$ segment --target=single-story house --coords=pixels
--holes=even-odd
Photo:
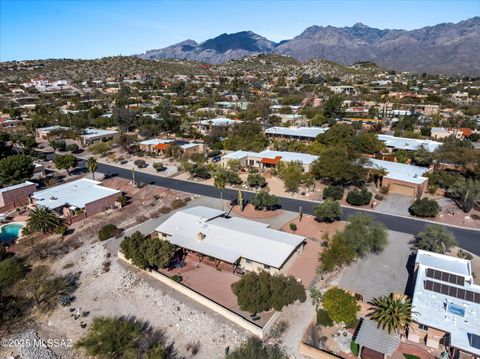
[[[385,330],[379,327],[376,322],[368,318],[363,318],[355,336],[354,341],[356,343],[360,346],[359,355],[363,358],[384,358],[389,357],[398,349],[401,340],[399,335],[394,333],[390,334]]]
[[[66,217],[71,217],[79,213],[84,213],[86,217],[102,212],[110,208],[114,208],[120,206],[118,201],[122,195],[121,191],[102,186],[101,182],[83,178],[81,179],[66,183],[33,193],[31,196],[32,201],[35,206],[43,206],[61,213]]]
[[[221,163],[224,166],[228,166],[228,162],[232,160],[239,160],[242,167],[274,168],[281,162],[297,162],[301,163],[302,167],[305,172],[309,172],[312,165],[319,157],[314,155],[300,153],[283,151],[265,150],[261,152],[243,151],[239,150],[226,155],[222,156]]]
[[[39,139],[44,140],[48,140],[51,132],[57,130],[69,130],[69,128],[68,127],[60,126],[47,126],[49,127],[37,128],[36,131],[36,138]]]
[[[197,143],[193,142],[191,143],[182,141],[178,141],[173,139],[149,139],[151,140],[146,140],[139,143],[140,150],[150,153],[158,153],[162,154],[173,144],[178,144],[181,149],[185,155],[189,157],[196,153],[202,153],[205,151],[205,147],[203,143]]]
[[[422,196],[428,185],[428,178],[423,175],[431,170],[429,168],[406,164],[376,159],[369,159],[369,163],[368,167],[371,169],[379,170],[383,169],[386,173],[382,179],[382,187],[389,187],[389,192],[399,194],[411,196]]]
[[[31,182],[27,181],[22,183],[6,187],[0,189],[0,212],[13,209],[19,206],[28,205],[30,196],[36,191],[36,185]]]
[[[418,250],[416,257],[414,274],[415,284],[412,302],[413,309],[412,316],[413,322],[408,333],[408,340],[436,349],[442,344],[448,345],[451,358],[480,358],[480,286],[474,283],[471,261],[459,258],[426,251]]]
[[[254,271],[258,272],[264,270],[272,273],[278,273],[289,266],[301,251],[305,242],[305,237],[291,234],[271,229],[268,224],[236,217],[227,217],[223,211],[202,206],[198,206],[178,211],[156,228],[159,238],[169,241],[186,252],[193,252],[202,257],[214,258],[217,266],[223,263],[231,266],[232,271],[239,270]]]
[[[315,127],[280,127],[276,126],[265,129],[265,133],[266,135],[273,138],[287,139],[308,140],[314,140],[318,135],[326,132],[329,128]]]
[[[98,142],[104,142],[108,141],[113,140],[118,136],[118,131],[112,130],[108,130],[89,128],[85,128],[80,138],[82,146],[88,146]]]
[[[198,127],[200,132],[204,134],[208,133],[210,131],[214,128],[221,128],[225,129],[233,125],[239,124],[243,122],[243,121],[223,117],[219,117],[217,118],[201,120],[198,123]]]
[[[428,152],[434,152],[443,143],[430,140],[418,139],[407,138],[401,137],[397,137],[389,135],[379,134],[378,139],[384,142],[386,147],[390,148],[392,150],[409,150],[413,151],[417,150],[421,147],[425,148]]]

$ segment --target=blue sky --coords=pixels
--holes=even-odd
[[[0,61],[28,59],[55,58],[94,58],[113,55],[129,55],[167,46],[188,39],[200,42],[223,33],[251,30],[274,41],[292,38],[311,25],[350,26],[358,22],[374,27],[412,29],[444,22],[457,22],[480,14],[480,0],[406,0],[402,1],[390,0],[357,1],[353,0],[320,1],[312,0],[287,1],[283,0],[257,1],[253,0],[233,1],[211,0],[160,0],[138,1],[91,0],[87,1],[73,0],[44,1],[40,0],[0,0]]]

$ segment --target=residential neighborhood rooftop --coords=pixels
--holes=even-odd
[[[14,190],[25,187],[33,185],[35,185],[34,183],[29,181],[25,181],[25,182],[18,184],[0,188],[0,193],[2,193]]]
[[[424,147],[427,151],[432,152],[436,150],[442,143],[436,141],[420,139],[416,139],[401,137],[397,137],[389,135],[379,134],[378,139],[384,142],[387,147],[391,147],[395,149],[406,150],[417,150],[421,147]]]
[[[370,164],[371,162],[370,168],[383,169],[388,172],[385,178],[391,178],[391,179],[420,184],[428,180],[427,178],[422,176],[430,169],[423,167],[395,162],[375,159],[369,159]]]
[[[35,199],[35,204],[53,209],[59,208],[67,205],[82,208],[87,204],[114,194],[120,193],[120,191],[102,186],[101,182],[83,178],[43,190],[35,192],[31,197]]]
[[[412,302],[413,310],[413,319],[418,323],[450,333],[451,345],[455,347],[480,356],[480,347],[475,346],[474,338],[480,334],[480,286],[473,283],[470,261],[463,259],[418,250],[416,262],[418,264],[417,275],[414,294]]]
[[[87,128],[83,130],[82,137],[87,139],[99,136],[103,136],[114,135],[118,133],[117,131],[112,130],[108,130],[89,128]]]
[[[182,210],[177,212],[155,229],[157,232],[169,235],[168,240],[174,244],[233,264],[241,257],[277,268],[281,267],[298,245],[304,241],[304,237],[270,229],[268,224],[236,217],[223,217],[226,212],[201,206]],[[198,239],[199,232],[205,236],[202,240]]]
[[[244,151],[239,150],[231,153],[224,156],[224,158],[229,159],[240,159],[246,157],[255,157],[262,158],[275,159],[279,157],[282,161],[291,162],[298,161],[305,164],[310,164],[317,160],[319,156],[301,153],[295,152],[282,151],[266,150],[260,152]]]
[[[294,137],[299,137],[315,139],[318,135],[326,132],[329,128],[315,127],[280,127],[276,126],[265,129],[266,134],[276,135],[280,135]]]

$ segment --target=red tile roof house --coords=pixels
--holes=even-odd
[[[3,188],[0,189],[0,212],[8,211],[20,206],[24,206],[30,203],[29,199],[32,194],[36,191],[36,186],[33,182],[26,181],[26,182],[19,184]]]
[[[121,206],[119,202],[122,192],[117,190],[102,186],[100,182],[84,178],[78,180],[66,183],[40,191],[36,192],[31,196],[34,206],[43,206],[61,213],[70,224],[98,213],[103,212],[109,209],[117,208]]]

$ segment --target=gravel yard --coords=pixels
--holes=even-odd
[[[88,317],[79,319],[75,321],[70,312],[68,307],[60,307],[53,312],[39,329],[42,338],[67,338],[75,341],[85,334],[93,318],[97,316],[131,315],[150,322],[154,326],[165,330],[169,339],[175,341],[175,346],[181,355],[190,356],[184,347],[191,342],[200,341],[202,347],[196,357],[201,358],[220,358],[224,356],[226,346],[236,347],[246,338],[245,334],[233,327],[219,322],[209,315],[191,307],[160,290],[154,288],[127,269],[121,266],[113,256],[107,259],[107,251],[103,244],[98,243],[91,246],[81,248],[69,254],[54,265],[59,273],[65,273],[71,270],[81,271],[80,286],[74,294],[77,300],[71,306],[90,313]],[[59,356],[66,358],[78,358],[78,353],[69,355],[62,350],[58,352]],[[103,270],[105,260],[111,260],[109,272]],[[84,320],[88,324],[86,329],[80,328],[80,320]],[[74,263],[74,266],[66,270],[62,267],[68,263]]]

